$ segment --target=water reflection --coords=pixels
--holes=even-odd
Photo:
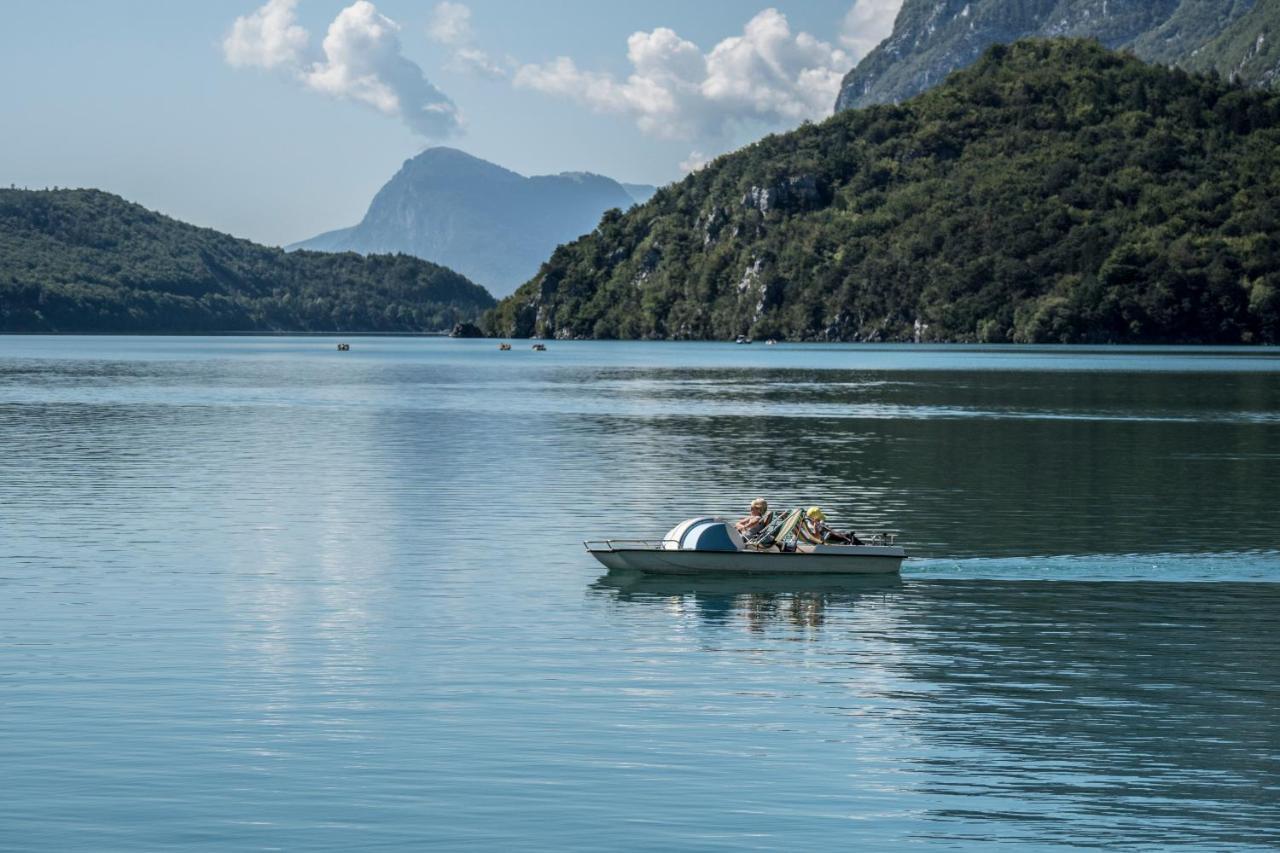
[[[583,418],[574,430],[614,472],[643,466],[651,471],[650,488],[661,487],[687,507],[735,505],[761,491],[777,506],[819,501],[854,527],[903,529],[916,555],[979,556],[1165,552],[1273,548],[1279,521],[1272,496],[1280,492],[1280,429],[1257,424],[1047,420],[959,420],[913,419],[873,421],[822,418],[805,422],[762,415],[754,418],[705,416],[643,419],[611,416]]]
[[[487,342],[368,340],[339,355],[330,341],[255,339],[0,339],[0,636],[3,688],[0,757],[9,784],[0,803],[0,836],[15,847],[168,849],[198,837],[233,847],[528,847],[593,850],[616,845],[619,826],[644,848],[952,845],[985,850],[994,836],[1021,846],[1277,842],[1277,595],[1263,584],[1067,584],[1071,578],[1280,579],[1275,495],[1280,489],[1280,358],[1264,351],[795,347],[556,343],[546,354],[500,353]],[[902,578],[604,579],[579,544],[585,537],[659,535],[676,520],[705,512],[732,514],[761,492],[777,505],[822,502],[841,525],[903,527],[913,556]]]
[[[851,703],[832,703],[827,712],[839,718],[884,708],[904,731],[904,758],[929,780],[924,793],[937,796],[929,817],[939,825],[923,837],[958,840],[966,821],[1002,821],[1004,840],[1082,842],[1092,831],[1123,830],[1136,843],[1266,844],[1280,839],[1280,588],[1273,584],[1214,584],[871,580],[648,577],[610,573],[591,585],[591,594],[618,607],[654,607],[659,614],[697,613],[706,649],[718,649],[723,632],[805,634],[823,649],[804,658],[815,685],[844,684]],[[782,660],[792,656],[785,645],[760,647]]]
[[[593,593],[610,595],[620,602],[660,602],[667,605],[688,603],[701,620],[712,625],[729,625],[739,617],[753,630],[762,630],[773,622],[785,622],[797,627],[818,628],[823,626],[828,606],[851,608],[863,596],[881,596],[901,588],[902,580],[897,576],[835,577],[829,574],[778,576],[742,575],[657,575],[626,571],[611,571],[597,579],[590,587]]]

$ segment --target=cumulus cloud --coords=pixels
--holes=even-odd
[[[768,8],[748,21],[741,35],[725,39],[706,52],[667,27],[629,36],[627,55],[633,71],[624,81],[610,74],[581,69],[568,57],[520,67],[513,78],[516,86],[575,99],[596,110],[629,115],[643,131],[656,137],[721,141],[741,125],[785,126],[830,114],[842,79],[853,63],[846,52],[803,32],[793,33],[784,14]]]
[[[330,25],[322,46],[324,58],[305,71],[304,80],[310,88],[323,93],[368,104],[386,115],[400,117],[415,131],[427,137],[443,137],[457,129],[459,122],[456,107],[446,96],[427,80],[420,67],[403,56],[398,35],[399,25],[379,12],[369,0],[358,0],[339,13]]]
[[[224,56],[231,67],[255,67],[271,69],[283,66],[294,67],[301,63],[309,41],[309,33],[295,22],[294,11],[297,0],[271,0],[253,13],[237,17],[223,43]]]
[[[843,18],[839,41],[850,53],[855,62],[859,60],[890,35],[903,0],[857,0]]]
[[[318,54],[310,54],[310,34],[296,23],[294,15],[295,0],[270,0],[253,14],[237,18],[223,44],[225,60],[234,67],[257,67],[283,70],[308,89],[336,98],[365,104],[388,116],[400,118],[414,131],[428,138],[445,138],[461,126],[457,110],[451,100],[427,80],[420,67],[402,55],[398,24],[380,13],[369,0],[358,0],[340,11],[329,26]]]
[[[450,65],[453,69],[495,79],[506,77],[506,70],[491,58],[489,54],[475,45],[471,25],[471,10],[464,4],[447,0],[436,5],[426,29],[429,39],[452,49]]]

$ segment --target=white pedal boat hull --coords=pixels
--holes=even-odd
[[[727,551],[702,551],[651,547],[629,548],[589,543],[587,549],[598,561],[611,570],[627,570],[656,574],[747,573],[791,574],[890,574],[899,572],[906,553],[903,548],[896,546],[865,546],[821,545],[809,546],[793,552],[743,550]]]

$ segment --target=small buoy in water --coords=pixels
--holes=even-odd
[[[500,343],[499,348],[502,351],[508,351],[512,349],[511,344],[507,343]]]
[[[347,343],[339,343],[337,346],[338,351],[349,351],[351,346]]]

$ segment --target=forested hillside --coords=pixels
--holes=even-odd
[[[443,330],[461,320],[472,320],[495,302],[489,293],[452,270],[411,257],[285,252],[177,221],[107,193],[93,190],[0,190],[0,332],[434,331]]]
[[[1181,64],[1190,70],[1215,72],[1224,78],[1238,80],[1248,85],[1275,87],[1280,83],[1280,0],[1257,0],[1248,12],[1232,21],[1214,40],[1197,50]]]
[[[725,339],[741,333],[797,339],[1111,342],[1276,342],[1280,337],[1280,96],[1156,66],[1077,40],[1033,40],[990,49],[974,66],[908,103],[848,111],[724,156],[627,213],[608,212],[595,232],[556,251],[539,273],[485,318],[492,334],[526,336]]]

